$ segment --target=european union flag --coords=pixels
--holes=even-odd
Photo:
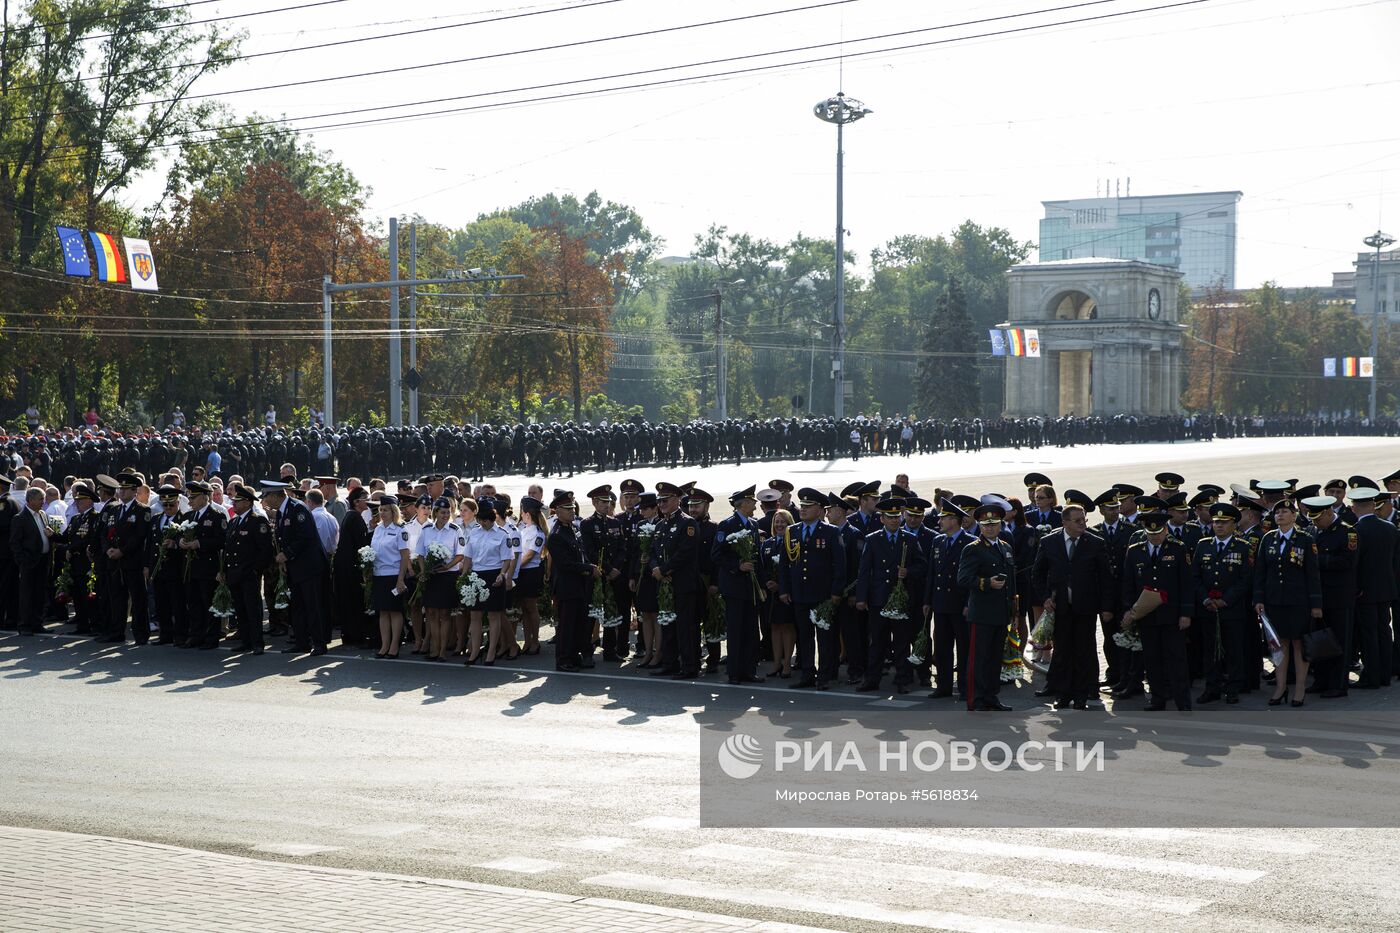
[[[91,264],[84,240],[80,231],[71,227],[57,226],[56,231],[60,240],[66,275],[73,276],[90,277],[92,273]]]
[[[1006,356],[1007,352],[1006,335],[1001,329],[990,329],[989,334],[993,356]]]

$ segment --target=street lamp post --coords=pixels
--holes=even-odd
[[[1373,304],[1373,316],[1370,349],[1372,361],[1372,371],[1369,401],[1369,418],[1373,431],[1377,415],[1378,375],[1377,368],[1379,319],[1381,306],[1379,275],[1382,249],[1394,243],[1394,239],[1378,229],[1375,233],[1365,238],[1364,244],[1375,249],[1372,270]]]
[[[722,295],[724,287],[743,285],[746,279],[740,278],[730,282],[717,285],[714,296],[716,309],[716,420],[721,421],[727,420],[727,357],[723,326],[722,305]]]
[[[844,321],[844,233],[843,206],[843,130],[845,125],[856,121],[873,112],[860,101],[845,97],[842,91],[835,96],[817,103],[812,110],[819,120],[837,125],[836,196],[835,296],[835,320],[833,372],[834,392],[834,416],[838,419],[844,418],[844,368],[846,333]]]

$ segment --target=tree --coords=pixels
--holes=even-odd
[[[916,397],[919,416],[945,419],[976,417],[980,412],[980,391],[976,366],[976,332],[967,311],[965,298],[956,276],[950,278],[938,300],[932,318],[925,331],[922,356],[919,361]]]

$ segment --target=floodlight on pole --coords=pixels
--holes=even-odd
[[[842,91],[835,96],[814,104],[813,113],[819,120],[837,125],[836,200],[835,303],[833,377],[835,395],[833,413],[838,420],[844,416],[844,368],[846,333],[844,318],[844,235],[843,202],[843,130],[845,125],[855,122],[873,111],[858,100],[846,97]]]
[[[1380,285],[1379,275],[1382,249],[1393,244],[1396,240],[1378,229],[1376,232],[1363,240],[1364,244],[1375,249],[1372,267],[1373,311],[1370,351],[1372,362],[1372,373],[1369,400],[1369,423],[1374,428],[1377,412],[1378,378],[1377,369],[1379,321],[1381,312]]]

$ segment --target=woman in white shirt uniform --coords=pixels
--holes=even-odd
[[[452,521],[454,508],[450,500],[441,498],[431,503],[432,522],[424,527],[419,533],[414,553],[420,574],[429,574],[424,590],[422,601],[429,628],[428,660],[443,661],[449,649],[447,642],[451,611],[459,602],[456,584],[459,568],[466,556],[466,539],[462,530]],[[445,562],[429,571],[427,561],[429,550],[435,546],[447,554]]]
[[[482,651],[478,627],[479,614],[484,613],[489,632],[486,656],[481,662],[487,665],[494,663],[494,657],[502,642],[506,625],[505,608],[508,590],[513,586],[512,577],[514,557],[508,533],[496,524],[496,513],[493,505],[482,504],[478,512],[478,531],[471,539],[471,549],[467,559],[469,568],[486,582],[490,595],[486,602],[473,608],[472,654],[465,660],[467,665],[475,663]]]
[[[521,499],[521,522],[517,529],[521,551],[517,573],[515,595],[520,608],[524,642],[523,652],[528,655],[536,655],[540,653],[539,640],[540,616],[538,602],[543,590],[544,569],[542,563],[548,531],[543,513],[543,502],[527,495]]]
[[[409,496],[401,500],[404,514],[404,525],[409,534],[409,549],[411,558],[417,555],[417,543],[423,528],[431,523],[431,497],[424,495],[415,500]],[[416,590],[417,564],[411,560],[408,579],[410,591],[405,597],[405,606],[414,639],[414,652],[420,654],[429,651],[428,626],[424,620],[424,613],[422,604],[409,602],[412,592]]]
[[[451,613],[451,635],[454,648],[454,655],[466,654],[469,611],[460,604],[460,593],[458,603]],[[474,499],[464,498],[458,504],[458,514],[457,523],[466,538],[466,554],[470,554],[472,536],[479,530],[477,523],[477,504]],[[480,614],[477,612],[477,640],[478,647],[480,642]],[[464,572],[468,562],[464,560],[463,566]]]
[[[374,527],[370,543],[375,555],[371,601],[372,606],[378,613],[381,647],[375,655],[379,658],[397,658],[404,625],[403,607],[406,575],[409,567],[409,534],[403,524],[396,497],[386,496],[379,501],[379,521]]]

